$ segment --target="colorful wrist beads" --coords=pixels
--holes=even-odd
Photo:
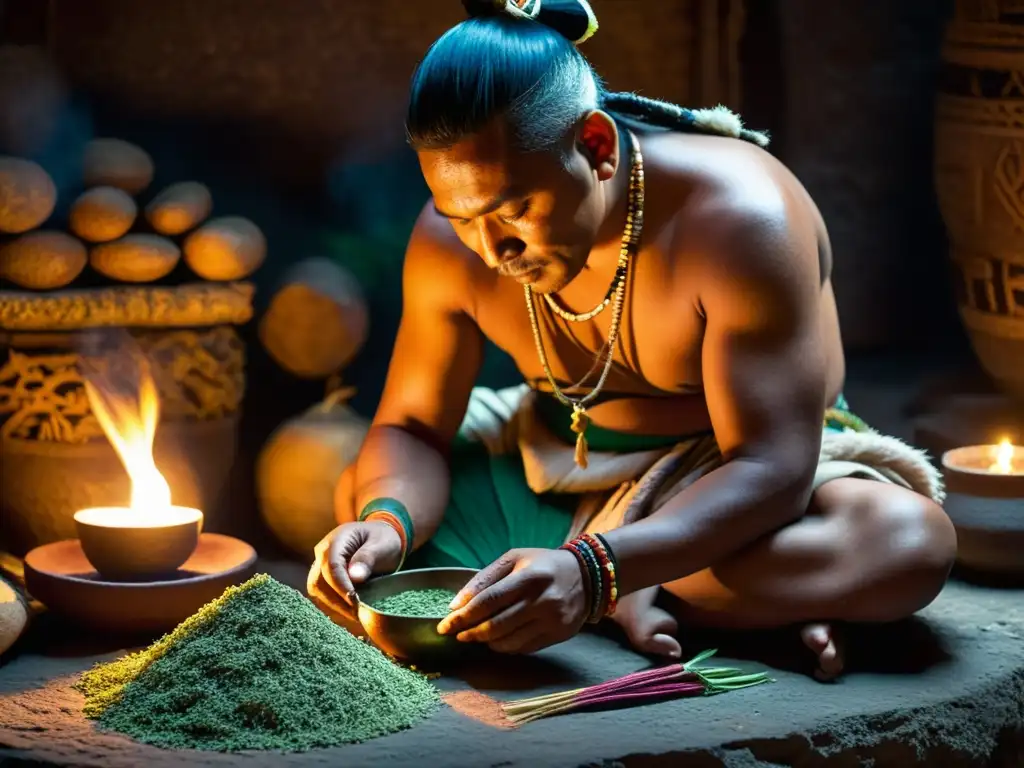
[[[404,505],[395,499],[391,498],[380,498],[372,500],[365,505],[358,518],[359,522],[376,521],[384,522],[393,528],[400,537],[402,545],[401,557],[395,571],[400,570],[414,542],[414,527],[412,519]]]
[[[618,596],[615,556],[602,535],[585,533],[561,547],[575,555],[586,580],[590,605],[587,621],[594,624],[613,614],[616,608]]]

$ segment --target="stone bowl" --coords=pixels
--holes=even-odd
[[[470,658],[478,644],[458,642],[454,636],[443,636],[437,632],[437,625],[443,617],[427,618],[396,615],[381,612],[373,608],[372,604],[392,595],[409,590],[444,589],[456,592],[462,589],[478,571],[468,568],[430,568],[405,571],[374,578],[357,587],[358,605],[358,619],[364,630],[377,647],[395,658],[429,664],[443,664]]]
[[[96,570],[105,580],[135,582],[159,579],[172,574],[187,561],[197,547],[204,517],[199,510],[176,506],[151,516],[126,507],[100,507],[81,510],[73,514],[83,553]]]

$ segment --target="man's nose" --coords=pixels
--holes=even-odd
[[[516,238],[507,237],[495,224],[488,222],[482,218],[478,226],[479,245],[480,249],[479,253],[489,267],[495,269],[503,262],[520,255],[523,250],[523,243]]]

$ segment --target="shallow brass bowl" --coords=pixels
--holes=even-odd
[[[374,610],[371,604],[406,590],[444,589],[457,592],[463,588],[478,571],[468,568],[431,568],[405,571],[372,579],[357,588],[359,621],[367,635],[381,650],[399,659],[427,664],[448,663],[468,658],[474,654],[476,644],[459,642],[454,636],[442,636],[437,631],[437,625],[442,617],[426,618],[395,615]]]

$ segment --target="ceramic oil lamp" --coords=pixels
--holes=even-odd
[[[134,508],[103,507],[80,510],[74,517],[82,549],[90,563],[102,577],[114,581],[141,581],[165,577],[173,573],[188,560],[198,545],[202,522],[202,512],[181,506],[147,511]]]
[[[73,515],[79,538],[47,543],[28,552],[25,558],[25,580],[30,593],[52,612],[77,624],[106,633],[165,634],[231,586],[242,582],[253,575],[258,556],[248,543],[225,535],[202,531],[205,517],[200,510],[172,504],[172,488],[155,465],[153,447],[160,409],[158,391],[144,358],[128,382],[116,368],[130,361],[116,356],[105,370],[84,376],[89,405],[130,477],[131,490],[129,503],[122,507],[107,506],[81,509]]]
[[[87,508],[75,513],[74,518],[82,549],[86,557],[103,578],[115,581],[144,581],[164,578],[175,572],[196,551],[202,527],[203,516],[200,510],[172,505],[170,486],[154,464],[153,445],[159,414],[159,396],[147,368],[143,367],[137,398],[121,396],[113,388],[103,387],[99,380],[86,381],[86,391],[93,411],[128,472],[131,483],[130,506]]]
[[[1024,447],[1013,445],[1008,438],[996,444],[967,446],[947,451],[941,459],[947,488],[950,492],[978,497],[1011,499],[1024,498]]]

